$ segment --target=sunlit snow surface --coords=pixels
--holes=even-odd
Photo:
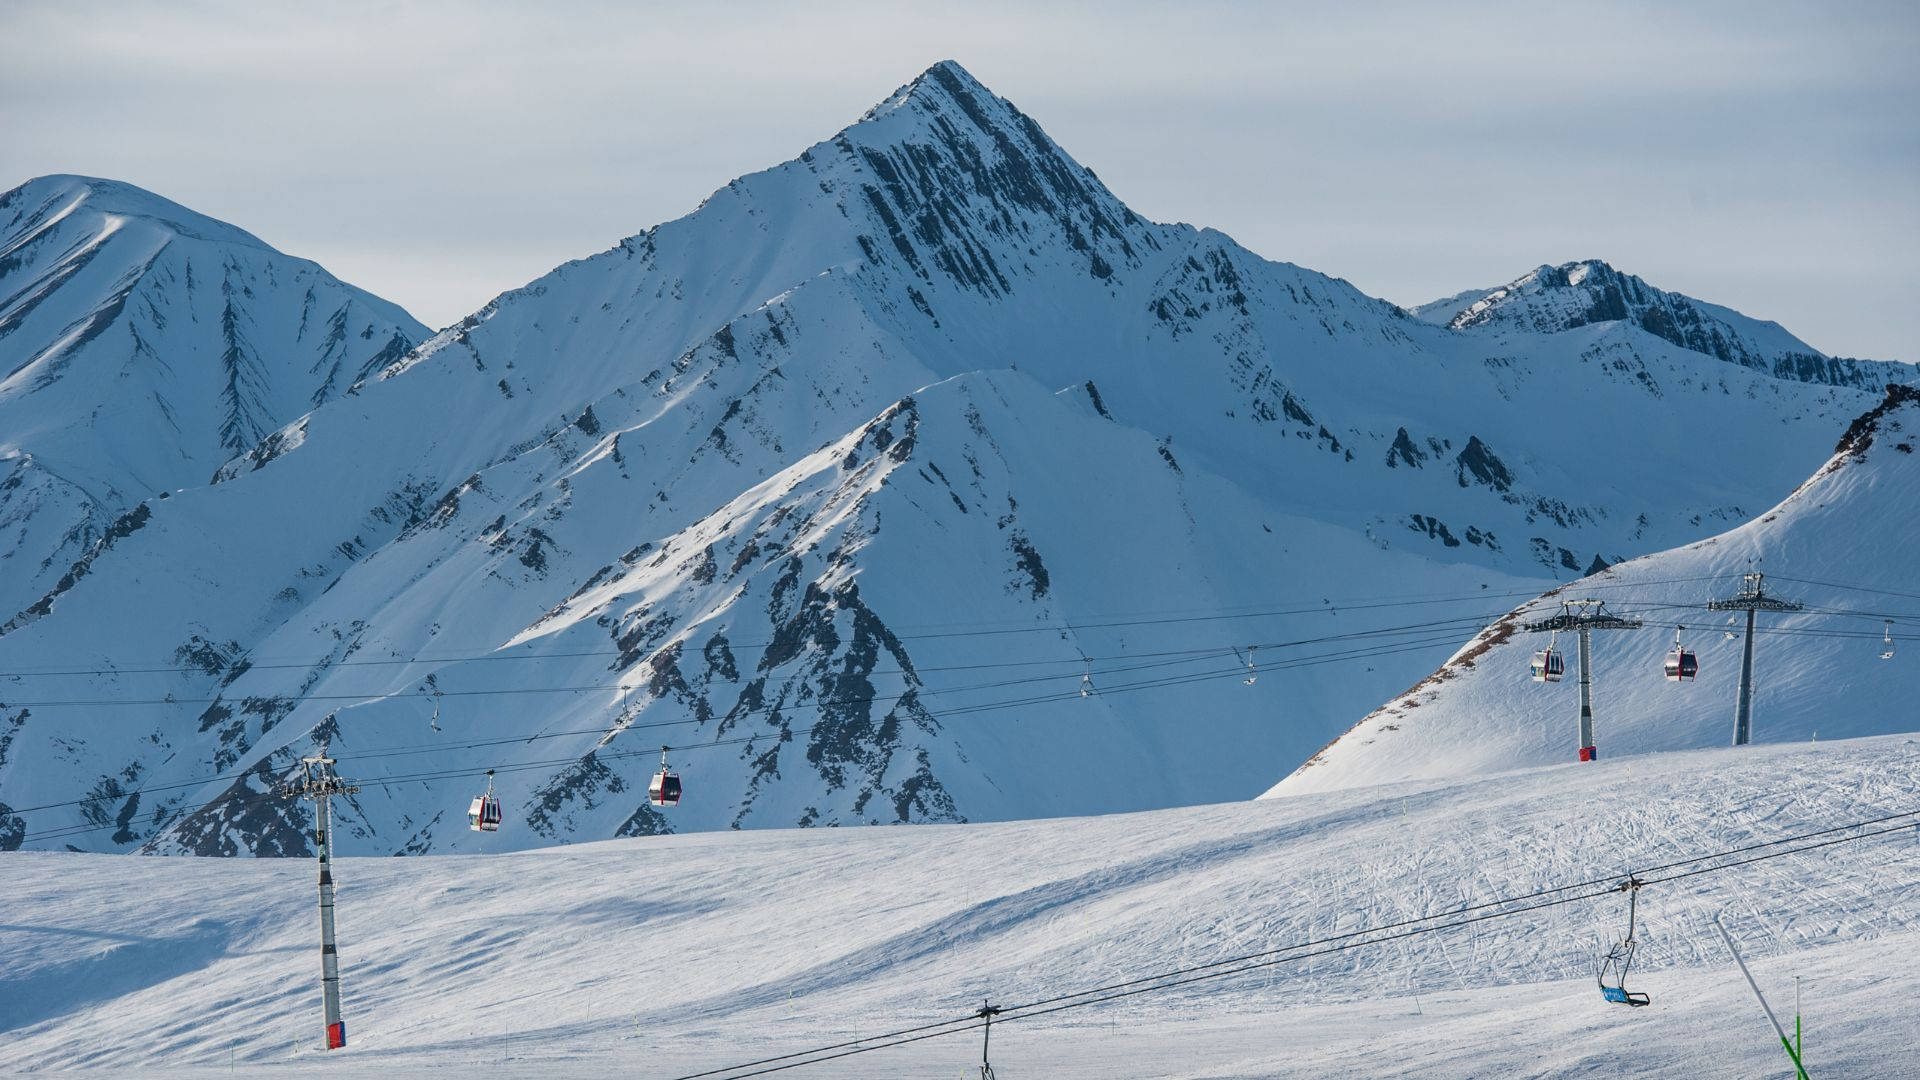
[[[55,852],[0,855],[0,1071],[80,1068],[126,1075],[447,1074],[483,1068],[492,1076],[641,1075],[667,1077],[964,1014],[986,997],[1009,1004],[1919,807],[1920,738],[1887,736],[1844,742],[1696,751],[1500,775],[1127,815],[1005,824],[703,834],[643,838],[508,855],[341,860],[339,914],[350,1048],[321,1053],[312,862],[308,860],[132,859]],[[1624,904],[1610,896],[995,1029],[994,1062],[999,1077],[1770,1076],[1786,1061],[1712,931],[1711,915],[1725,911],[1774,1004],[1790,1012],[1796,975],[1809,1019],[1808,1056],[1816,1077],[1914,1075],[1914,945],[1920,942],[1920,830],[1644,889],[1635,985],[1654,1001],[1638,1011],[1603,1004],[1590,976],[1593,959],[1624,926]],[[791,1076],[959,1077],[977,1066],[979,1038],[972,1032],[793,1071]]]

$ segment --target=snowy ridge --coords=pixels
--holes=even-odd
[[[1776,742],[1920,730],[1920,672],[1909,655],[1880,659],[1886,632],[1913,641],[1913,623],[1897,619],[1889,629],[1880,615],[1910,612],[1912,604],[1884,590],[1920,580],[1920,556],[1911,543],[1913,509],[1920,501],[1920,389],[1893,384],[1881,403],[1851,424],[1829,462],[1781,503],[1754,521],[1707,540],[1630,561],[1552,591],[1495,622],[1433,674],[1371,714],[1271,790],[1274,796],[1426,777],[1471,775],[1563,760],[1574,754],[1574,662],[1563,684],[1535,685],[1526,674],[1530,652],[1545,647],[1545,637],[1519,632],[1520,624],[1552,614],[1561,600],[1600,596],[1619,614],[1644,619],[1646,630],[1595,634],[1597,742],[1604,757],[1723,745],[1730,739],[1741,647],[1731,616],[1697,609],[1709,598],[1737,593],[1741,574],[1757,566],[1769,575],[1770,592],[1806,604],[1805,613],[1761,614],[1756,639],[1755,742]],[[1672,684],[1661,679],[1660,664],[1679,624],[1700,658],[1696,682]]]
[[[1484,328],[1549,334],[1595,323],[1625,321],[1679,347],[1790,379],[1874,389],[1895,377],[1910,382],[1914,375],[1903,364],[1898,375],[1889,376],[1887,365],[1826,356],[1789,333],[1777,323],[1753,319],[1733,310],[1653,287],[1637,276],[1622,273],[1600,260],[1589,260],[1539,268],[1503,286],[1467,292],[1417,308],[1416,316],[1457,329]]]
[[[513,826],[492,838],[464,831],[465,774],[367,793],[342,824],[350,853],[495,848],[686,828],[999,818],[1128,809],[1252,794],[1455,648],[1437,635],[1239,683],[1247,643],[1329,641],[1417,621],[1403,612],[1354,613],[1347,601],[1413,594],[1455,598],[1419,617],[1492,618],[1511,596],[1738,523],[1803,479],[1876,394],[1761,371],[1678,346],[1627,319],[1502,336],[1427,324],[1336,279],[1251,254],[1219,232],[1143,221],[1013,107],[946,62],[795,160],[731,182],[695,210],[508,293],[227,459],[212,483],[144,502],[0,625],[0,720],[23,734],[0,754],[0,799],[14,808],[88,800],[14,815],[18,844],[40,833],[98,850],[304,852],[305,808],[258,798],[320,737],[375,776],[537,762],[503,777]],[[704,796],[663,819],[642,804],[660,743],[674,744]],[[111,700],[101,722],[53,743],[69,700]],[[1677,475],[1671,465],[1709,448],[1739,448],[1723,468]],[[1096,686],[1190,676],[1192,681],[1079,698],[1089,661]],[[1636,437],[1601,457],[1567,451],[1614,438],[1630,422]],[[82,683],[32,673],[101,669]]]
[[[427,337],[427,330],[398,307],[341,283],[310,262],[284,256],[249,234],[124,183],[77,176],[48,176],[0,194],[0,556],[6,567],[0,602],[10,616],[41,596],[137,503],[180,487],[203,484],[219,465]]]

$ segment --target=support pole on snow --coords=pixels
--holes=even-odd
[[[1753,571],[1743,575],[1743,587],[1740,593],[1728,599],[1709,601],[1708,608],[1715,611],[1746,611],[1741,672],[1738,687],[1733,745],[1747,745],[1751,740],[1751,709],[1753,678],[1755,615],[1757,611],[1789,612],[1803,610],[1800,603],[1768,596],[1763,587],[1764,573]]]
[[[359,786],[345,783],[331,770],[334,763],[323,744],[317,754],[302,759],[304,774],[302,781],[290,790],[289,795],[314,800],[316,813],[315,845],[319,867],[318,877],[325,1045],[328,1050],[345,1047],[346,1037],[340,1002],[338,959],[335,938],[333,879],[331,873],[331,821],[330,798],[359,792]]]
[[[1714,918],[1714,924],[1719,931],[1728,950],[1776,1032],[1781,1043],[1796,1067],[1797,1080],[1810,1080],[1801,1058],[1797,1044],[1799,1036],[1799,1020],[1796,1014],[1796,1031],[1794,1039],[1789,1039],[1760,990],[1718,914]]]
[[[1578,635],[1580,709],[1579,730],[1579,744],[1583,751],[1582,761],[1597,758],[1592,707],[1592,685],[1590,627],[1584,625],[1579,628]]]
[[[1578,761],[1597,761],[1592,698],[1592,673],[1590,632],[1596,629],[1638,629],[1643,625],[1640,621],[1616,616],[1606,610],[1603,601],[1595,599],[1563,601],[1561,613],[1546,619],[1524,624],[1522,629],[1528,632],[1578,632],[1580,703],[1578,731]]]
[[[981,1080],[995,1080],[993,1071],[988,1058],[992,1018],[1002,1012],[1001,1008],[992,1006],[983,1000],[983,1006],[975,1015],[985,1021],[983,1037],[982,1062],[980,1069]]]

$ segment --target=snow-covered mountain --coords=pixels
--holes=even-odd
[[[375,780],[347,812],[348,851],[489,849],[673,829],[996,818],[1134,808],[1246,796],[1437,662],[1474,626],[1551,581],[1711,533],[1779,500],[1876,396],[1851,367],[1782,374],[1691,347],[1626,318],[1542,327],[1434,325],[1329,277],[1253,255],[1221,233],[1142,220],[1010,104],[944,62],[796,160],[732,182],[695,210],[505,295],[233,457],[208,483],[147,502],[0,629],[1,787],[16,843],[212,852],[304,852],[306,809],[258,796],[323,736],[352,775]],[[510,822],[496,837],[469,833],[459,816],[485,768],[497,767]],[[676,746],[690,796],[665,815],[644,802],[660,744]],[[68,724],[82,700],[104,701],[81,731]],[[1860,370],[1910,381],[1911,367],[1874,364]],[[1245,686],[1248,644],[1266,672]]]
[[[0,194],[0,569],[0,606],[13,614],[42,596],[79,558],[116,531],[114,521],[148,499],[181,487],[206,483],[216,468],[297,417],[344,392],[353,382],[399,358],[431,332],[398,307],[339,281],[311,262],[282,254],[249,234],[128,184],[80,176],[47,176]]]
[[[1565,682],[1537,684],[1529,676],[1530,653],[1547,647],[1547,637],[1520,628],[1557,612],[1562,601],[1599,597],[1616,613],[1643,621],[1642,630],[1594,631],[1596,745],[1604,757],[1724,745],[1731,740],[1745,626],[1728,612],[1705,610],[1708,600],[1734,596],[1744,588],[1743,575],[1758,568],[1765,592],[1803,604],[1805,611],[1757,615],[1752,739],[1779,742],[1920,730],[1920,639],[1916,635],[1920,551],[1914,546],[1915,508],[1920,505],[1920,390],[1898,384],[1848,428],[1829,461],[1777,506],[1753,521],[1715,537],[1627,562],[1549,592],[1490,625],[1435,672],[1371,714],[1272,789],[1274,796],[1415,778],[1479,774],[1573,758],[1578,693],[1572,637],[1560,635],[1558,647],[1569,655]],[[1662,675],[1663,658],[1681,626],[1680,638],[1699,658],[1697,681],[1670,683]]]

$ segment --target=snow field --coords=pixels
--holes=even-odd
[[[365,1070],[426,1074],[483,1064],[501,1075],[553,1076],[632,1071],[669,1076],[965,1014],[983,998],[1012,1004],[1914,808],[1920,738],[1891,736],[1845,742],[1700,751],[1271,800],[1102,817],[985,825],[693,834],[607,842],[503,856],[340,860],[339,912],[349,1050],[329,1056],[312,1049],[319,1032],[312,862],[125,858],[16,852],[1,858],[0,1070],[79,1069],[126,1075]],[[1634,986],[1655,997],[1649,1010],[1605,1006],[1590,979],[1594,958],[1624,929],[1625,903],[1611,895],[996,1028],[996,1068],[1000,1076],[1767,1075],[1784,1060],[1721,949],[1710,918],[1724,910],[1779,1007],[1800,973],[1815,1016],[1816,1075],[1910,1076],[1915,972],[1901,959],[1920,938],[1920,829],[1644,888]],[[794,1075],[959,1077],[978,1060],[977,1033],[847,1058]]]

